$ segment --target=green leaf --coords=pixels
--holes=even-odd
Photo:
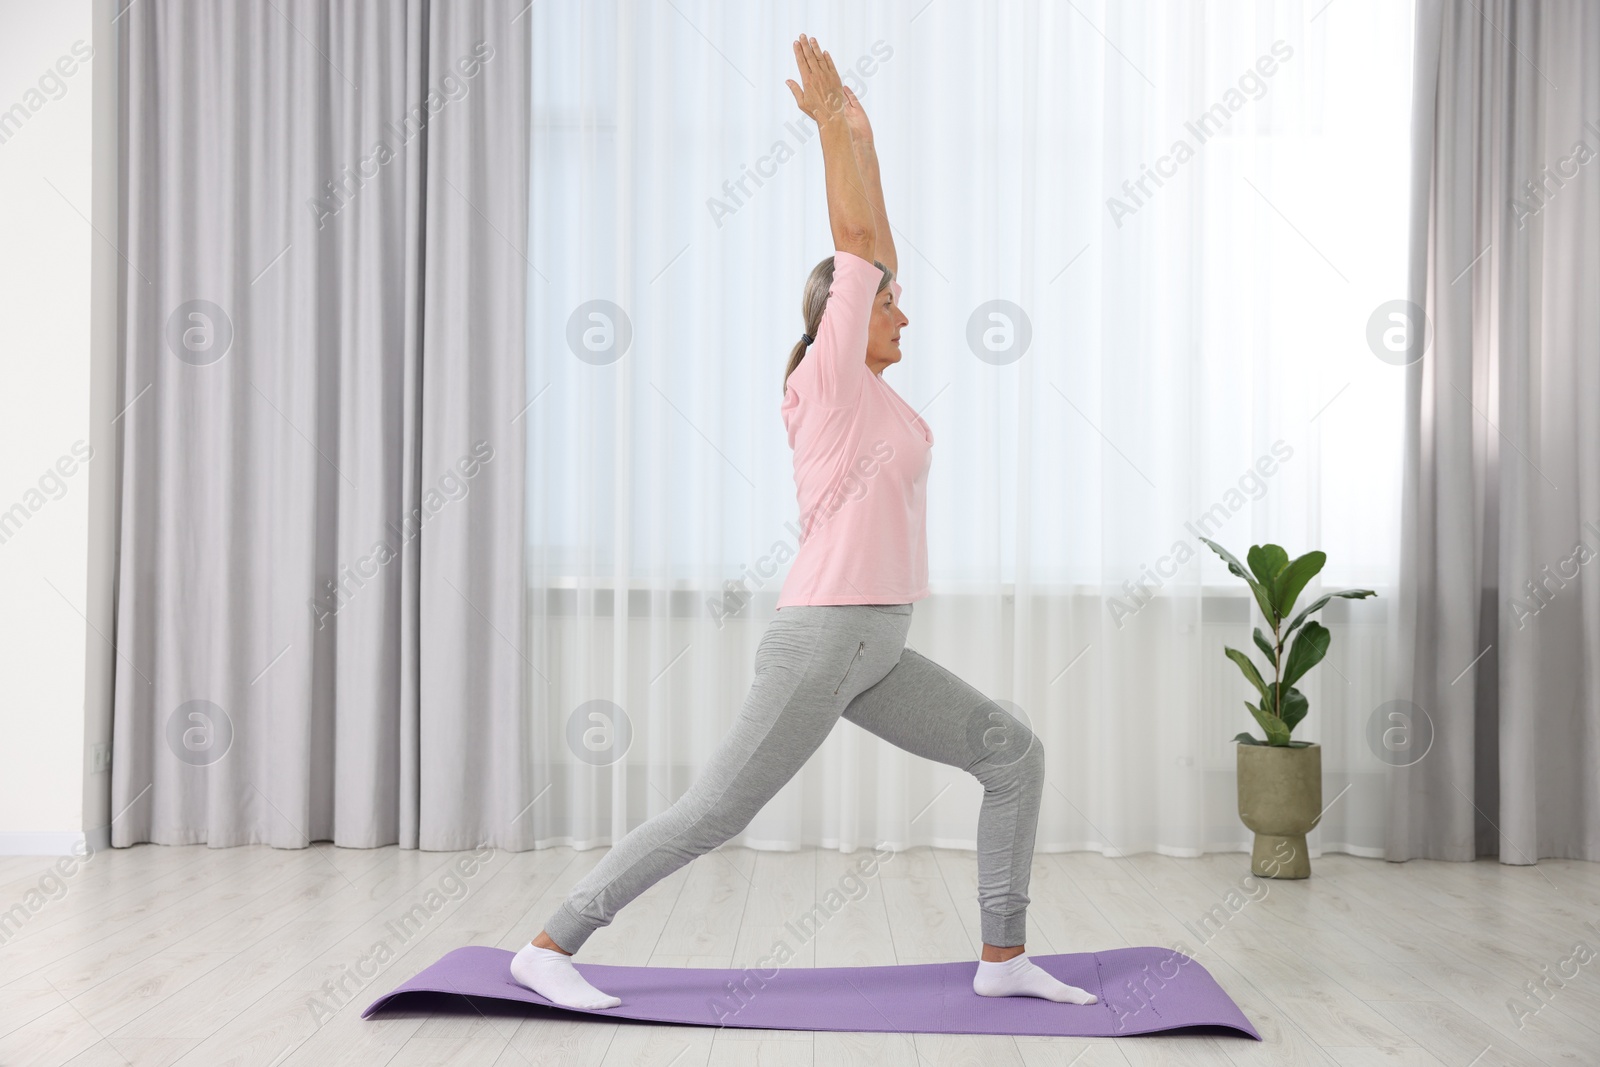
[[[1290,686],[1324,658],[1331,641],[1331,632],[1319,622],[1310,621],[1296,637],[1288,655],[1281,677],[1284,686]]]
[[[1262,585],[1270,591],[1274,590],[1280,572],[1288,562],[1287,554],[1283,548],[1273,544],[1253,545],[1248,551],[1246,558],[1250,568]]]
[[[1250,711],[1267,736],[1269,745],[1283,746],[1289,743],[1290,733],[1281,720],[1246,701],[1246,706]]]
[[[1372,590],[1360,590],[1352,589],[1326,594],[1315,601],[1307,608],[1295,617],[1288,627],[1283,632],[1283,639],[1287,641],[1288,637],[1313,613],[1319,610],[1335,597],[1357,599],[1378,595]]]
[[[1237,742],[1254,745],[1262,745],[1266,744],[1247,732],[1241,732],[1235,736],[1234,740]]]
[[[1326,554],[1320,551],[1311,551],[1299,557],[1285,567],[1274,587],[1274,602],[1280,617],[1287,616],[1293,609],[1296,600],[1310,580],[1321,571],[1326,561]]]
[[[1288,687],[1283,692],[1282,713],[1281,717],[1286,728],[1291,731],[1304,719],[1309,709],[1308,699],[1298,690],[1292,687]]]
[[[1217,543],[1205,537],[1200,537],[1201,541],[1209,547],[1226,562],[1231,573],[1245,580],[1251,589],[1264,617],[1275,624],[1279,618],[1273,614],[1269,590],[1255,579],[1233,555]]]
[[[1225,647],[1225,654],[1238,665],[1243,673],[1264,699],[1268,696],[1268,687],[1262,678],[1253,662],[1245,653],[1230,647]]]
[[[1253,639],[1256,645],[1266,656],[1270,664],[1276,669],[1278,664],[1275,647],[1266,637],[1260,628],[1256,627],[1253,633]]]

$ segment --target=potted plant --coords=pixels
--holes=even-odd
[[[1250,870],[1259,877],[1308,878],[1310,867],[1305,834],[1315,827],[1322,811],[1320,745],[1291,739],[1291,733],[1309,711],[1308,699],[1293,685],[1325,657],[1332,637],[1329,629],[1308,618],[1336,597],[1358,599],[1377,595],[1372,589],[1351,589],[1324,594],[1287,622],[1303,589],[1324,567],[1326,554],[1315,550],[1290,561],[1284,548],[1273,544],[1251,546],[1247,554],[1248,571],[1233,555],[1212,540],[1200,539],[1226,562],[1231,573],[1245,580],[1272,632],[1270,638],[1255,626],[1252,638],[1272,669],[1270,682],[1247,653],[1225,646],[1225,654],[1236,664],[1259,695],[1259,705],[1246,701],[1246,706],[1266,735],[1264,742],[1245,731],[1237,735],[1238,812],[1245,825],[1255,833]]]

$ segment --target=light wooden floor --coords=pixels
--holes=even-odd
[[[492,853],[474,875],[452,883],[449,870],[464,854],[339,849],[323,844],[304,850],[147,846],[98,853],[61,887],[41,884],[43,858],[0,858],[0,909],[21,903],[25,920],[0,950],[0,1065],[424,1065],[872,1065],[1012,1065],[1309,1064],[1480,1067],[1501,1064],[1600,1064],[1600,958],[1571,960],[1579,941],[1600,952],[1600,864],[1546,860],[1536,867],[1420,862],[1394,864],[1330,854],[1316,861],[1309,882],[1251,881],[1245,856],[1103,858],[1089,853],[1035,856],[1028,950],[1040,954],[1185,943],[1253,1021],[1266,1040],[1204,1036],[1073,1039],[793,1032],[658,1026],[583,1018],[535,1021],[486,1001],[467,1014],[358,1019],[370,1001],[457,945],[520,946],[604,850]],[[752,963],[864,853],[721,851],[703,857],[655,886],[588,942],[579,962],[731,967]],[[920,849],[897,854],[871,882],[871,891],[826,922],[794,966],[839,966],[975,959],[978,945],[974,854]],[[1578,970],[1536,1012],[1523,983]],[[377,972],[356,973],[381,941],[392,947]],[[350,994],[328,998],[318,988],[343,976]],[[404,935],[393,924],[410,910],[422,924]],[[1519,1025],[1510,1004],[1528,1007]]]

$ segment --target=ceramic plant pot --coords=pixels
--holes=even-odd
[[[1255,833],[1250,870],[1255,876],[1288,879],[1309,878],[1310,865],[1305,833],[1313,829],[1321,813],[1321,745],[1313,743],[1303,747],[1284,747],[1241,743],[1237,743],[1238,812],[1244,825]]]

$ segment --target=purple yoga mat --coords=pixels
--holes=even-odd
[[[1131,1036],[1191,1027],[1219,1027],[1260,1040],[1258,1032],[1202,965],[1179,951],[1157,947],[1134,947],[1099,952],[1029,957],[1055,978],[1095,993],[1100,1002],[1082,1007],[1030,997],[983,998],[971,990],[977,961],[876,967],[700,969],[574,964],[593,985],[623,1000],[616,1008],[592,1010],[561,1008],[515,982],[508,971],[513,951],[481,946],[459,947],[372,1003],[361,1013],[364,1019],[391,1002],[403,1008],[411,999],[437,1006],[426,994],[458,994],[525,1003],[559,1011],[652,1022],[765,1029],[1099,1037]]]

